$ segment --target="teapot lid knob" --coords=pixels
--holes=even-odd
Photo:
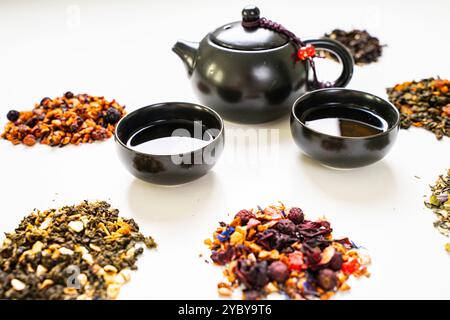
[[[260,16],[260,11],[258,7],[254,6],[246,6],[242,11],[242,20],[245,22],[253,22],[259,20]]]
[[[290,41],[287,37],[280,33],[265,27],[268,22],[266,19],[260,17],[260,11],[258,7],[254,6],[247,6],[242,11],[242,20],[230,23],[220,27],[208,35],[212,42],[221,47],[237,50],[258,51],[278,48],[284,45]]]

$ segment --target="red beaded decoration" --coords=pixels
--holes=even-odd
[[[309,58],[313,58],[316,54],[316,51],[314,46],[310,44],[306,44],[308,45],[303,46],[298,49],[297,55],[299,59],[303,61]]]

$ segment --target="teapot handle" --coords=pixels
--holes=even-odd
[[[316,39],[306,40],[303,42],[307,44],[311,44],[317,49],[321,49],[330,52],[336,56],[343,66],[341,75],[333,82],[329,82],[327,86],[336,87],[344,87],[348,84],[352,77],[353,73],[354,66],[354,62],[353,58],[348,49],[338,42],[330,39]],[[319,89],[318,85],[313,83],[310,85],[315,89]]]

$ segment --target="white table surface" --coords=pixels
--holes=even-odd
[[[401,131],[394,149],[384,160],[372,166],[352,171],[337,171],[325,168],[300,154],[291,137],[287,118],[268,124],[248,127],[226,122],[226,128],[280,129],[278,158],[258,157],[256,162],[237,161],[235,156],[246,148],[227,145],[220,161],[211,173],[192,183],[177,187],[165,187],[144,183],[134,178],[123,168],[115,154],[114,141],[60,149],[39,145],[29,148],[0,141],[0,231],[10,231],[34,208],[44,209],[67,204],[76,204],[85,199],[105,199],[121,210],[122,215],[136,219],[144,233],[153,235],[159,244],[157,251],[147,251],[139,261],[139,271],[133,274],[131,283],[122,288],[120,299],[217,299],[216,284],[222,279],[220,269],[207,264],[198,255],[204,251],[203,239],[210,236],[219,221],[228,221],[239,209],[274,203],[279,200],[303,208],[309,218],[325,216],[331,221],[336,237],[347,236],[368,249],[372,257],[371,278],[352,282],[351,293],[337,295],[338,299],[450,299],[450,257],[442,247],[447,240],[433,228],[434,215],[423,206],[424,195],[429,195],[428,186],[450,166],[450,138],[438,142],[433,134],[419,129]],[[181,62],[170,50],[177,38],[198,41],[212,29],[228,22],[240,19],[240,11],[249,1],[25,1],[1,0],[0,8],[0,127],[4,126],[8,109],[28,110],[44,96],[56,97],[68,90],[115,98],[130,110],[161,101],[196,101]],[[450,43],[448,39],[450,2],[437,0],[419,1],[322,1],[254,1],[261,9],[262,15],[282,23],[300,36],[319,36],[335,28],[366,28],[388,45],[380,62],[364,67],[356,67],[354,77],[349,86],[385,97],[385,88],[401,82],[433,76],[450,77],[449,53]]]

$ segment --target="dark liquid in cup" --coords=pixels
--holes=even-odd
[[[363,108],[337,104],[330,104],[312,108],[303,115],[303,121],[307,127],[322,133],[335,136],[348,137],[362,137],[374,135],[381,133],[387,130],[388,126],[387,122],[375,113],[369,110]]]
[[[136,131],[127,142],[127,146],[136,151],[149,154],[160,155],[171,155],[187,153],[203,148],[211,142],[213,138],[208,132],[205,127],[198,122],[183,120],[162,120]]]

